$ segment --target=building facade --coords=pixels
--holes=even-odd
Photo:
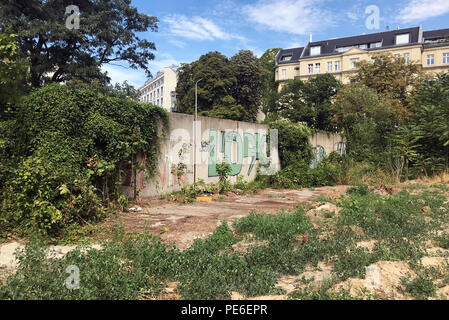
[[[177,83],[178,67],[173,65],[174,66],[167,67],[162,71],[157,73],[156,77],[149,79],[143,86],[138,89],[140,94],[139,101],[153,104],[164,108],[168,111],[171,112],[176,110],[176,89]]]
[[[361,61],[371,61],[373,56],[377,54],[389,53],[398,58],[402,57],[408,62],[412,62],[421,65],[425,71],[436,73],[449,70],[449,29],[443,29],[424,32],[422,26],[413,28],[399,29],[379,33],[313,42],[309,42],[305,47],[282,50],[278,52],[276,59],[275,78],[281,83],[280,88],[282,88],[282,81],[297,79],[306,80],[319,74],[330,73],[344,83],[349,83],[352,76],[356,70],[355,63]]]

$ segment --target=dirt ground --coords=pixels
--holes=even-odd
[[[183,250],[191,246],[194,240],[198,238],[207,238],[223,220],[231,223],[235,220],[248,216],[254,210],[259,213],[276,214],[281,210],[290,210],[300,204],[311,203],[319,197],[324,196],[331,198],[335,198],[346,192],[349,186],[338,186],[312,189],[292,190],[262,190],[253,195],[241,195],[231,194],[223,200],[216,200],[212,202],[197,202],[189,204],[182,204],[158,200],[148,200],[137,203],[143,210],[138,213],[133,212],[121,213],[116,217],[107,220],[107,225],[123,226],[126,232],[142,232],[146,230],[152,234],[158,235],[166,242],[175,242],[178,248]]]
[[[277,214],[282,210],[291,210],[301,204],[310,204],[307,213],[310,217],[312,222],[324,211],[335,211],[338,215],[338,208],[328,203],[320,203],[316,201],[319,197],[326,197],[334,200],[347,192],[349,186],[337,186],[310,189],[294,190],[278,190],[266,189],[251,195],[228,194],[224,199],[215,198],[213,202],[196,202],[188,204],[181,204],[164,200],[147,200],[132,204],[143,209],[139,212],[122,212],[110,218],[99,227],[109,231],[111,227],[120,226],[124,228],[126,232],[147,232],[159,236],[167,243],[174,242],[179,249],[183,250],[191,246],[196,238],[207,238],[223,220],[231,224],[235,220],[248,216],[253,210],[259,213]],[[389,262],[381,261],[372,266],[378,269],[382,280],[382,286],[375,291],[381,298],[386,299],[393,296],[397,299],[405,299],[397,290],[400,280],[406,273],[414,273],[405,262]],[[278,285],[287,292],[283,295],[251,298],[255,300],[284,300],[288,298],[288,294],[296,290],[300,278],[310,279],[312,285],[319,286],[321,282],[329,278],[332,272],[332,266],[320,263],[318,268],[308,267],[305,273],[297,277],[285,276],[279,279]],[[14,251],[24,246],[16,241],[0,245],[0,280],[13,271],[17,266],[17,262],[14,257]],[[423,259],[422,264],[437,267],[449,263],[449,249],[442,253],[440,249],[429,245],[429,254],[435,249],[435,254]],[[348,279],[347,281],[337,284],[334,289],[349,289],[353,294],[367,287],[366,279]],[[165,300],[176,300],[180,298],[176,283],[169,283],[165,291],[159,298]],[[417,182],[408,182],[389,188],[378,188],[372,191],[379,194],[395,194],[403,188]],[[64,254],[75,248],[67,246],[55,246],[50,250]],[[358,245],[370,251],[376,243],[366,241]],[[439,289],[437,294],[449,297],[449,285]],[[238,293],[232,293],[232,299],[237,301],[245,298]]]

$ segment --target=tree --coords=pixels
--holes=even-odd
[[[283,168],[299,163],[303,163],[307,166],[309,166],[312,155],[312,150],[310,142],[310,138],[312,134],[310,128],[302,124],[294,123],[286,119],[282,119],[271,123],[270,128],[278,130],[278,144],[280,161]]]
[[[6,29],[6,32],[0,34],[0,119],[7,106],[16,102],[20,98],[20,94],[25,90],[25,81],[28,75],[28,60],[19,58],[19,49],[16,43],[17,36]]]
[[[262,110],[268,118],[271,118],[272,111],[276,109],[276,102],[278,98],[278,84],[275,80],[275,76],[276,56],[281,49],[282,48],[272,48],[274,49],[269,49],[260,57],[259,62],[262,68],[264,81],[263,83],[262,102]],[[273,115],[276,116],[276,114]]]
[[[218,52],[211,52],[200,57],[200,59],[189,64],[183,64],[178,72],[178,82],[176,90],[178,98],[178,107],[177,112],[193,114],[195,109],[195,84],[197,80],[203,79],[198,85],[198,111],[199,115],[242,121],[254,121],[257,116],[257,105],[259,88],[251,83],[251,79],[257,79],[257,73],[254,75],[251,73],[257,71],[254,61],[250,59],[251,66],[247,67],[239,66],[242,61],[249,57],[248,53],[244,53],[234,59],[233,63],[226,57]],[[239,83],[244,87],[238,88]]]
[[[449,168],[449,75],[444,73],[425,81],[422,84],[418,89],[414,100],[415,110],[415,115],[411,118],[410,123],[415,129],[415,135],[419,137],[419,148],[418,146],[419,159],[413,164],[420,168],[421,172],[427,175],[436,172]]]
[[[340,130],[342,129],[347,139],[348,153],[355,159],[359,161],[370,161],[377,164],[385,162],[385,152],[387,151],[389,144],[387,137],[393,132],[397,121],[395,117],[395,110],[391,100],[379,97],[376,91],[361,84],[351,84],[342,87],[337,95],[332,105],[333,121]]]
[[[291,80],[284,86],[279,95],[277,111],[283,117],[289,119],[294,122],[305,122],[310,128],[329,131],[334,131],[335,129],[332,124],[331,117],[331,110],[330,106],[332,97],[336,94],[341,84],[333,75],[327,74],[323,74],[304,82],[300,80]]]
[[[79,79],[86,81],[97,79],[107,82],[108,78],[100,70],[101,65],[121,61],[127,61],[132,69],[142,68],[150,75],[148,64],[154,57],[155,44],[137,37],[137,33],[144,32],[148,30],[157,31],[157,18],[139,13],[136,8],[131,6],[131,0],[74,0],[69,2],[60,0],[5,0],[0,3],[0,29],[3,33],[7,25],[17,34],[20,47],[20,57],[30,57],[30,64],[31,82],[34,87],[41,87],[46,81],[62,82],[74,79]],[[80,20],[79,29],[68,29],[65,21],[70,18],[70,14],[66,14],[66,8],[69,4],[78,6],[80,11]]]
[[[258,60],[250,50],[242,50],[231,58],[230,62],[237,80],[237,82],[232,95],[236,101],[237,105],[243,106],[247,115],[246,121],[255,122],[261,105],[263,85],[263,71]]]
[[[437,123],[439,127],[438,132],[438,136],[440,140],[445,146],[449,146],[449,74],[445,73],[440,73],[436,77],[426,80],[419,88],[414,101],[415,109],[419,109],[422,106],[426,106],[435,105],[442,121]]]
[[[359,69],[357,73],[352,79],[357,81],[361,84],[373,89],[382,97],[390,98],[393,101],[399,123],[405,123],[411,116],[414,112],[413,98],[417,89],[426,77],[420,65],[413,63],[407,63],[404,58],[397,59],[390,54],[380,54],[373,57],[373,62],[363,61],[356,64]]]

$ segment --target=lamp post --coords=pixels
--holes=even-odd
[[[202,79],[197,80],[195,86],[195,109],[194,128],[194,189],[196,194],[196,172],[197,154],[197,149],[196,145],[197,137],[197,132],[198,104],[198,83],[202,81],[204,79],[200,78]]]

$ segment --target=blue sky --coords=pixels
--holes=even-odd
[[[269,48],[288,48],[306,45],[312,33],[313,41],[384,31],[387,25],[392,29],[397,27],[404,28],[423,24],[424,30],[449,28],[449,0],[399,0],[395,1],[379,0],[252,0],[163,0],[159,1],[149,0],[132,0],[132,4],[142,13],[158,17],[159,21],[159,29],[157,33],[149,32],[141,34],[142,38],[155,42],[157,51],[155,51],[156,59],[148,63],[153,75],[166,66],[183,62],[188,63],[198,59],[202,55],[211,51],[218,51],[229,57],[243,49],[252,50],[258,57]],[[131,70],[123,63],[123,67],[104,65],[104,70],[108,71],[113,83],[127,81],[138,87],[146,81],[145,71],[141,70]],[[374,11],[365,12],[369,6],[377,6],[380,12],[379,29],[367,28],[366,21]]]

